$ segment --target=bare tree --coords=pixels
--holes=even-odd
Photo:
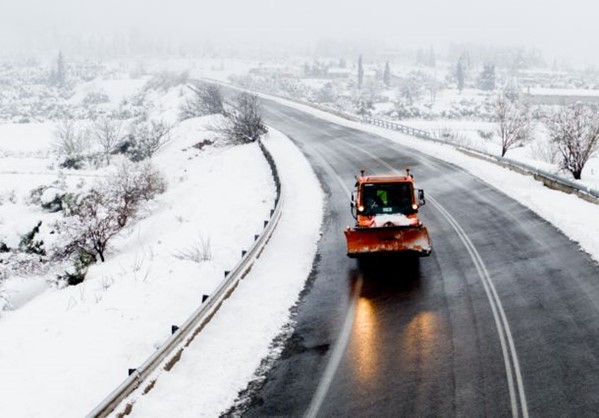
[[[63,165],[74,168],[79,168],[80,161],[88,150],[88,139],[85,131],[78,123],[71,119],[63,119],[57,123],[54,132],[54,142],[53,146],[55,151],[59,157],[64,158]]]
[[[573,175],[575,179],[580,179],[585,165],[592,156],[597,152],[599,145],[599,111],[595,108],[588,107],[581,104],[576,104],[571,106],[565,107],[553,115],[548,124],[551,141],[557,145],[561,156],[561,168],[567,170]]]
[[[107,117],[102,117],[93,121],[92,130],[92,135],[101,147],[104,155],[105,155],[107,164],[110,164],[110,154],[113,152],[123,136],[123,125],[122,121],[117,120]]]
[[[83,132],[75,121],[71,119],[62,119],[56,125],[53,133],[54,135],[54,150],[61,156],[65,156],[67,157],[81,154],[85,147],[85,142]]]
[[[138,162],[151,157],[161,148],[168,143],[171,139],[170,133],[173,127],[163,121],[140,121],[132,125],[130,133],[131,148],[127,151],[132,161]]]
[[[131,163],[125,163],[110,177],[105,181],[97,184],[88,192],[80,195],[68,202],[65,211],[66,218],[58,224],[57,228],[66,232],[68,243],[62,251],[63,256],[77,255],[91,258],[91,263],[98,258],[104,263],[106,250],[109,242],[133,218],[138,214],[143,202],[151,199],[165,190],[166,184],[161,174],[148,163],[137,164]]]
[[[501,156],[503,157],[509,149],[523,144],[531,138],[534,126],[531,116],[530,108],[528,104],[517,99],[512,101],[504,91],[496,99],[494,105],[494,111],[497,124],[496,131],[501,141]]]
[[[111,190],[113,196],[116,200],[114,206],[117,217],[118,224],[124,227],[129,219],[136,216],[142,201],[148,201],[158,194],[163,193],[166,189],[166,182],[160,172],[149,163],[145,162],[137,164],[126,162],[118,166],[115,174],[104,188]]]
[[[224,124],[219,130],[230,140],[235,143],[246,143],[253,142],[259,139],[261,135],[265,134],[268,130],[262,119],[260,109],[259,101],[257,96],[249,93],[240,93],[236,98],[236,102],[230,109],[225,111],[226,118]]]
[[[197,85],[188,84],[187,87],[194,93],[193,97],[188,99],[181,107],[181,119],[185,119],[213,114],[219,114],[224,112],[224,107],[222,93],[220,87],[214,84],[205,83]]]

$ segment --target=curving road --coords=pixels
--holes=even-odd
[[[327,210],[314,271],[296,309],[296,326],[282,353],[259,386],[254,385],[243,394],[244,416],[582,416],[596,415],[599,410],[599,269],[588,256],[552,226],[501,192],[455,167],[375,136],[328,122],[265,99],[262,106],[267,123],[291,137],[309,159],[327,194]],[[433,255],[414,263],[404,260],[386,260],[361,272],[355,261],[345,257],[344,227],[352,223],[348,194],[360,167],[374,174],[402,169],[408,164],[418,183],[427,192],[427,205],[420,211],[433,239]]]

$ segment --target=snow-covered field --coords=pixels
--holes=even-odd
[[[146,100],[154,104],[146,109],[149,117],[174,123],[171,142],[151,159],[168,180],[168,190],[150,203],[139,220],[129,226],[111,243],[106,262],[92,265],[83,284],[68,287],[54,286],[57,270],[45,271],[32,275],[13,274],[0,280],[0,380],[0,416],[65,417],[85,415],[126,377],[128,369],[138,366],[168,337],[171,325],[181,324],[219,282],[261,230],[273,203],[275,192],[269,169],[257,145],[195,147],[197,143],[215,138],[213,117],[196,118],[177,123],[178,105],[186,94],[176,87],[167,91],[146,93]],[[289,320],[289,311],[310,271],[319,236],[323,199],[316,177],[300,152],[283,135],[273,130],[265,140],[279,165],[286,205],[279,225],[259,262],[170,373],[164,373],[151,392],[137,401],[133,411],[135,416],[215,416],[228,408],[269,352],[269,344]],[[30,202],[29,195],[33,188],[56,181],[75,187],[109,175],[111,167],[59,170],[53,152],[53,122],[0,125],[0,240],[12,246],[41,219],[44,223],[45,238],[52,240],[47,227],[61,214],[50,214]],[[276,99],[327,120],[371,132],[460,166],[526,205],[555,225],[599,262],[599,240],[595,237],[599,221],[599,206],[547,188],[530,178],[460,153],[453,148],[409,137],[396,132],[353,122],[299,104]],[[144,84],[138,80],[103,80],[83,84],[71,99],[75,106],[91,92],[102,92],[110,98],[107,108],[134,95]],[[233,64],[217,62],[191,66],[191,73],[225,79],[232,71],[242,71],[253,63],[239,62]],[[452,122],[452,127],[439,127],[473,133],[490,128],[482,122]],[[189,63],[173,63],[177,70]],[[599,168],[591,164],[591,177]],[[526,150],[516,149],[511,157]]]
[[[169,190],[158,199],[148,217],[139,222],[119,240],[106,263],[93,265],[84,283],[63,289],[48,288],[34,299],[14,311],[4,312],[0,320],[0,375],[0,391],[8,395],[0,404],[0,416],[58,417],[83,416],[126,377],[127,370],[140,364],[168,337],[171,325],[183,323],[200,303],[203,294],[210,294],[223,277],[223,272],[233,266],[261,228],[273,204],[274,188],[269,169],[256,144],[214,151],[202,156],[188,147],[197,141],[197,130],[190,129],[157,158],[162,169],[169,172]],[[211,260],[200,263],[184,255],[203,245],[200,240],[208,240]],[[28,278],[18,278],[23,283],[22,292]]]
[[[274,202],[274,185],[269,168],[257,144],[234,146],[215,145],[197,149],[195,145],[216,135],[210,128],[214,122],[211,116],[183,121],[173,128],[171,141],[151,159],[167,179],[168,189],[147,207],[142,218],[129,226],[111,243],[106,262],[92,265],[84,282],[80,285],[65,287],[53,285],[57,271],[47,271],[32,275],[11,274],[0,283],[5,310],[0,312],[0,393],[4,394],[0,403],[0,416],[54,417],[83,416],[126,377],[128,369],[140,364],[169,336],[171,325],[181,324],[222,279],[225,270],[230,270],[262,229]],[[32,188],[61,177],[72,177],[77,181],[93,181],[95,176],[105,176],[111,169],[58,172],[50,148],[52,140],[52,123],[36,125],[0,125],[0,147],[2,154],[0,176],[0,239],[11,245],[38,220],[50,223],[60,214],[49,214],[28,202],[27,197]],[[155,98],[162,104],[154,110],[166,119],[176,113],[174,107],[180,97],[176,92]]]
[[[312,261],[315,256],[323,211],[323,194],[317,179],[301,152],[281,133],[271,130],[264,141],[275,159],[281,177],[284,205],[282,217],[264,252],[246,277],[214,318],[183,354],[180,362],[168,373],[163,373],[152,390],[135,403],[132,416],[139,417],[212,417],[217,416],[231,406],[240,391],[244,389],[260,365],[261,360],[269,355],[269,344],[281,332],[289,320],[290,308],[296,300],[312,268]]]

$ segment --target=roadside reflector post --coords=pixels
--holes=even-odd
[[[205,294],[203,294],[202,297],[202,303],[203,303],[208,299],[209,295]]]
[[[176,325],[172,325],[171,328],[171,334],[173,334],[180,328]]]
[[[136,372],[137,369],[135,368],[129,368],[128,370],[128,374],[129,376]]]
[[[247,251],[246,250],[242,250],[241,255],[243,258],[247,253]]]

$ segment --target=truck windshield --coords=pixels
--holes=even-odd
[[[364,208],[363,214],[368,216],[380,214],[402,214],[407,215],[413,213],[412,202],[412,188],[409,182],[399,182],[397,183],[367,183],[362,185],[362,204]]]

